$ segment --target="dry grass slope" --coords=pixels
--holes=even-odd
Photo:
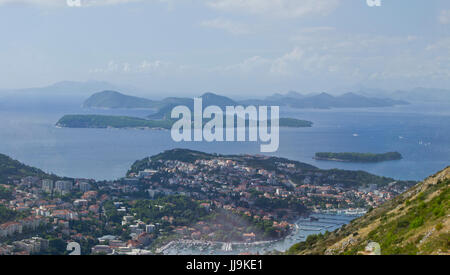
[[[306,242],[294,245],[287,253],[292,254],[329,254],[333,255],[342,254],[352,255],[357,254],[363,254],[366,246],[371,242],[376,242],[380,244],[382,254],[449,254],[450,236],[449,208],[450,204],[450,166],[442,171],[426,179],[398,197],[371,211],[364,216],[337,230],[326,234],[309,237]]]

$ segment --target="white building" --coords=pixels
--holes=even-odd
[[[13,235],[17,233],[22,233],[23,228],[21,223],[15,222],[6,222],[8,223],[1,224],[0,227],[0,237],[5,237]]]
[[[89,191],[91,187],[89,183],[84,182],[80,182],[79,185],[79,190],[84,193],[85,192]]]
[[[146,169],[144,171],[140,171],[138,175],[139,178],[148,178],[152,176],[158,172],[159,171],[154,170]]]
[[[54,182],[51,180],[46,179],[42,180],[42,189],[46,192],[51,193],[54,188]]]
[[[66,194],[70,192],[71,191],[73,187],[73,183],[70,181],[58,181],[56,182],[55,183],[55,191],[58,192],[62,194]]]

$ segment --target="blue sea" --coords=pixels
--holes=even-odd
[[[385,108],[310,110],[281,109],[281,116],[310,120],[315,123],[312,128],[281,128],[280,133],[280,149],[271,155],[297,160],[322,168],[329,169],[336,168],[352,170],[364,170],[378,175],[407,180],[421,180],[450,165],[450,103],[417,103],[411,105]],[[252,142],[192,143],[177,143],[172,141],[169,131],[155,130],[111,129],[74,129],[56,128],[55,124],[63,114],[105,114],[139,116],[149,115],[149,110],[88,110],[80,108],[81,102],[77,100],[46,102],[35,100],[8,100],[0,99],[0,153],[8,155],[22,162],[62,176],[108,180],[123,177],[128,169],[134,161],[174,148],[186,148],[208,152],[228,154],[260,154],[260,144]],[[367,164],[317,161],[313,159],[314,153],[323,151],[340,152],[368,152],[379,153],[398,150],[403,156],[403,160]]]

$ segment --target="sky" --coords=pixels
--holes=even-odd
[[[293,90],[300,92],[332,92],[369,88],[393,90],[418,87],[445,88],[450,87],[450,0],[381,0],[381,6],[369,6],[366,0],[68,0],[0,0],[0,88],[9,89],[46,86],[59,81],[80,81],[95,80],[133,87],[150,94],[185,95],[215,92],[227,95],[265,95]]]

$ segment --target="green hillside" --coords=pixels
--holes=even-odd
[[[14,160],[6,155],[0,154],[0,184],[6,184],[10,183],[14,180],[18,180],[24,177],[29,176],[37,176],[41,177],[47,175],[43,171],[23,164],[16,160]]]
[[[450,240],[450,222],[448,218],[450,203],[450,167],[440,172],[413,187],[398,197],[371,211],[363,217],[357,219],[335,231],[324,234],[309,236],[305,242],[299,243],[291,247],[287,254],[350,254],[370,254],[366,250],[366,246],[373,241],[381,246],[381,254],[449,254]]]

